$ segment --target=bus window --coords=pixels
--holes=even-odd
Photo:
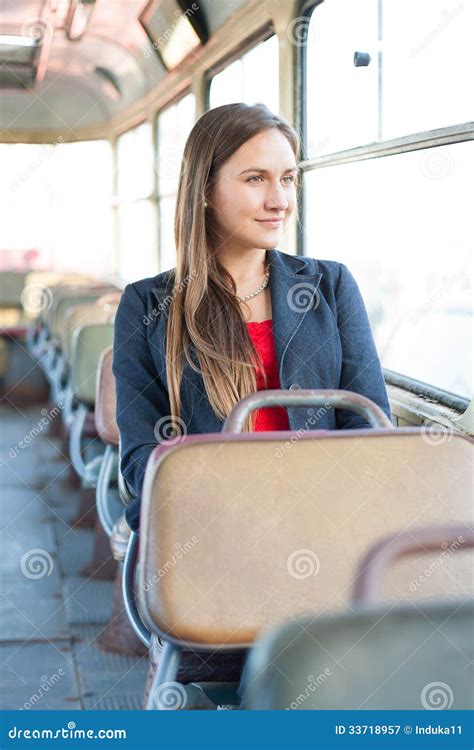
[[[148,121],[125,133],[119,137],[117,147],[118,171],[118,194],[120,199],[130,199],[134,200],[149,197],[153,190],[153,156],[152,125]]]
[[[470,38],[474,22],[474,4],[448,0],[419,0],[415,3],[405,0],[396,3],[379,0],[334,0],[316,7],[311,16],[307,36],[307,60],[305,96],[307,111],[307,156],[312,157],[375,142],[474,120],[474,101],[471,78],[473,56]]]
[[[0,226],[0,243],[1,255],[6,254],[7,267],[43,268],[53,267],[60,272],[82,272],[84,267],[92,264],[98,274],[106,274],[110,269],[112,245],[111,187],[112,151],[106,140],[64,143],[59,138],[56,143],[47,145],[25,144],[1,144],[2,167],[0,182],[0,192],[4,209]],[[33,250],[36,258],[33,267],[29,261]],[[89,165],[94,164],[93,174]]]
[[[211,108],[238,101],[250,104],[263,101],[273,112],[279,112],[279,49],[277,36],[273,35],[265,41],[259,44],[212,77],[210,85],[209,102]]]
[[[357,278],[367,305],[383,366],[464,396],[471,396],[470,329],[471,323],[470,260],[472,249],[470,186],[474,169],[474,145],[473,141],[438,148],[355,162],[308,172],[305,178],[305,254],[346,262]],[[449,203],[449,221],[446,207]]]
[[[315,7],[308,26],[305,83],[307,102],[305,138],[303,232],[305,254],[346,262],[359,282],[368,308],[383,367],[465,397],[472,397],[472,371],[470,329],[472,319],[471,280],[472,233],[470,227],[470,188],[474,166],[474,143],[469,138],[467,119],[473,119],[472,97],[466,96],[469,46],[466,42],[468,5],[448,9],[447,2],[419,2],[407,25],[408,4],[379,3],[369,0],[354,4],[339,1]],[[371,54],[368,66],[354,67],[354,52]],[[348,22],[342,26],[335,10],[344,10]],[[438,67],[446,63],[442,77]]]
[[[152,201],[146,200],[129,201],[121,203],[118,210],[119,256],[120,278],[128,282],[154,275],[158,272],[158,261],[156,247],[156,237],[157,227],[155,206]]]
[[[156,168],[157,172],[157,183],[159,227],[160,272],[175,267],[176,257],[174,238],[174,216],[181,161],[184,148],[188,135],[194,124],[195,118],[195,98],[193,94],[188,94],[177,102],[159,113],[157,120],[157,135],[158,147]]]
[[[148,121],[120,136],[117,143],[117,194],[118,261],[120,277],[125,281],[134,281],[141,277],[155,275],[158,271],[158,262],[156,242],[156,213],[152,197],[154,182],[152,125]]]

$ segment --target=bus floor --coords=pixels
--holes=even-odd
[[[93,530],[73,527],[69,524],[78,510],[79,490],[70,487],[68,458],[62,454],[60,441],[47,435],[49,414],[46,404],[20,409],[4,401],[0,408],[0,493],[2,553],[0,559],[0,709],[42,709],[85,710],[141,709],[149,659],[117,655],[101,651],[95,642],[111,616],[113,582],[82,577],[80,572],[90,562],[93,546]]]

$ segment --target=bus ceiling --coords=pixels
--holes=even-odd
[[[0,23],[0,94],[3,100],[0,110],[0,131],[40,132],[76,129],[103,125],[113,118],[119,118],[126,109],[147,95],[171,71],[193,56],[246,0],[229,0],[217,3],[213,0],[203,0],[198,3],[187,0],[18,0],[3,7]]]

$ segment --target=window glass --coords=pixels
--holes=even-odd
[[[348,265],[359,284],[369,312],[383,366],[464,396],[472,397],[472,268],[474,253],[472,234],[472,175],[474,171],[474,141],[312,170],[305,175],[305,254],[340,261]]]
[[[16,267],[29,267],[26,258],[35,250],[34,268],[53,268],[59,271],[90,271],[97,275],[110,274],[112,270],[112,216],[111,212],[112,154],[110,143],[106,141],[87,141],[79,143],[49,145],[11,144],[1,146],[2,169],[0,175],[0,193],[4,210],[0,224],[0,265],[5,262]]]
[[[124,281],[129,282],[158,274],[158,259],[156,249],[156,237],[157,231],[155,206],[151,200],[141,200],[134,202],[125,202],[119,205],[118,214],[119,240],[119,261],[121,276]]]
[[[187,138],[195,122],[195,98],[193,94],[188,94],[176,103],[163,110],[157,118],[157,132],[158,148],[156,169],[157,173],[159,220],[160,270],[168,270],[176,265],[176,256],[174,238],[174,212],[178,187],[180,170],[183,153]]]
[[[118,194],[120,199],[134,199],[148,197],[154,190],[152,123],[146,122],[119,137],[117,146],[118,186]]]
[[[176,195],[160,198],[159,209],[160,233],[161,250],[160,259],[161,270],[168,270],[172,268],[176,265],[176,257],[174,235],[174,222],[176,202]]]
[[[318,5],[313,12],[308,27],[306,84],[308,156],[312,157],[379,141],[471,121],[474,117],[474,91],[471,80],[474,63],[474,49],[471,36],[474,25],[474,3],[452,0],[332,0]],[[367,66],[354,64],[355,52],[371,55]]]
[[[279,49],[277,36],[274,35],[267,40],[259,44],[240,58],[232,63],[212,78],[210,88],[210,108],[240,101],[249,104],[260,102],[265,103],[272,111],[279,113]]]

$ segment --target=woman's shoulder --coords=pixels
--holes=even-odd
[[[293,277],[310,277],[318,283],[318,288],[330,306],[335,308],[347,300],[354,300],[360,296],[359,288],[355,279],[348,267],[342,262],[330,259],[321,259],[310,255],[302,256],[291,255],[277,251],[273,251],[272,257],[277,265]]]
[[[173,283],[174,275],[174,269],[165,271],[155,276],[142,279],[129,283],[124,290],[124,295],[131,296],[135,296],[136,295],[145,303],[150,296],[156,296],[163,293]]]
[[[328,281],[337,281],[342,270],[346,268],[342,262],[326,259],[321,259],[308,255],[293,255],[280,251],[274,250],[269,252],[271,259],[277,267],[279,266],[292,273],[307,275],[320,275]]]

